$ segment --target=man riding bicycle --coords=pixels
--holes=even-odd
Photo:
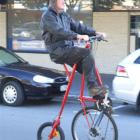
[[[78,66],[77,71],[80,73],[84,72],[84,73],[88,88],[90,92],[91,96],[96,97],[101,95],[106,89],[103,87],[98,86],[96,82],[95,72],[94,59],[92,55],[91,50],[87,48],[81,48],[74,45],[74,40],[82,40],[87,41],[89,40],[89,36],[94,36],[98,35],[99,37],[103,39],[104,37],[104,33],[98,33],[92,28],[86,26],[86,25],[82,24],[79,22],[77,22],[72,18],[65,12],[64,13],[65,4],[64,0],[50,0],[49,3],[49,7],[47,11],[43,13],[41,20],[41,27],[43,31],[43,32],[42,36],[48,51],[50,55],[51,60],[55,62],[61,64],[65,64],[63,63],[73,66],[75,63],[79,65]]]

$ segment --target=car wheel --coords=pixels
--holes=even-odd
[[[6,105],[13,106],[17,106],[22,104],[24,100],[24,96],[22,87],[21,86],[18,82],[13,81],[9,81],[11,82],[7,82],[6,85],[5,83],[2,89],[2,100]]]

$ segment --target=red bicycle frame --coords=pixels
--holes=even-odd
[[[72,73],[70,73],[65,63],[64,66],[66,73],[67,77],[68,75],[69,80],[66,92],[65,93],[62,103],[60,111],[58,116],[54,122],[54,124],[51,132],[49,136],[49,140],[51,140],[52,139],[58,125],[60,125],[60,120],[62,113],[64,109],[65,104],[66,104],[69,93],[72,83],[72,82],[74,78],[77,67],[77,64],[74,64],[73,67]],[[85,97],[84,94],[85,78],[83,73],[82,76],[81,89],[79,98],[78,98],[82,106],[83,111],[84,109],[85,118],[86,116],[85,108],[86,106],[86,101],[94,102],[98,101],[97,100],[90,97]],[[97,68],[95,66],[95,72],[97,79],[98,84],[101,86],[103,85],[101,77]],[[91,45],[87,44],[86,48],[89,48],[90,46]],[[88,123],[88,119],[86,117],[86,119]],[[89,123],[88,124],[89,126]]]

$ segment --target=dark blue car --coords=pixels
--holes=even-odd
[[[56,70],[46,68],[33,65],[30,64],[26,61],[7,49],[0,47],[0,87],[1,93],[0,91],[0,96],[2,100],[6,105],[15,106],[21,105],[27,97],[47,98],[47,100],[51,100],[52,98],[56,96],[63,95],[66,89],[68,83],[67,78],[64,74],[61,73]]]

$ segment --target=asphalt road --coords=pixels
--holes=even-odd
[[[38,127],[43,123],[49,121],[53,121],[56,117],[60,108],[61,102],[61,98],[57,98],[52,101],[53,102],[46,103],[46,101],[38,100],[30,100],[26,102],[23,106],[17,107],[11,107],[5,106],[0,103],[0,140],[36,140],[36,136]],[[123,105],[123,103],[115,99],[111,93],[112,100],[113,98],[113,107],[115,111],[114,110],[113,117],[118,127],[119,135],[119,140],[140,140],[139,129],[140,131],[140,113],[136,111],[134,107],[130,105]],[[61,125],[64,130],[66,136],[66,140],[72,140],[71,131],[71,123],[73,118],[75,114],[80,108],[80,107],[75,98],[69,98],[69,100],[65,108],[61,121]],[[76,77],[75,81],[74,81],[70,96],[71,97],[79,95],[79,87],[80,89],[79,77]],[[103,75],[104,82],[109,84],[110,86],[110,91],[112,90],[111,86],[111,82],[113,78],[112,74],[110,77]],[[88,95],[87,88],[85,90],[86,95]]]
[[[81,82],[81,75],[77,73],[74,79],[71,90],[70,91],[70,96],[74,96],[72,97],[76,96],[79,96],[80,92]],[[108,74],[101,74],[102,82],[103,80],[103,85],[107,85],[109,88],[111,96],[110,94],[110,96],[113,97],[115,96],[112,94],[112,81],[114,77],[114,75]],[[84,94],[85,96],[89,96],[88,90],[85,82],[85,90]]]
[[[0,105],[0,140],[36,140],[36,135],[38,127],[43,123],[47,121],[53,121],[56,117],[58,113],[61,104],[61,100],[55,100],[49,103],[44,102],[46,101],[40,101],[36,100],[34,101],[29,101],[24,104],[24,106],[18,107],[11,107]],[[127,106],[122,104],[122,103],[119,104],[115,102],[114,105],[115,112],[113,113],[113,117],[115,120],[118,127],[119,135],[119,140],[130,140],[134,139],[135,140],[139,140],[140,138],[139,132],[140,128],[140,113],[136,112],[132,106],[127,105]],[[80,108],[79,104],[75,101],[69,101],[65,107],[65,109],[63,115],[61,119],[61,126],[64,130],[66,136],[66,140],[72,140],[71,131],[71,123],[73,118],[75,114]]]

